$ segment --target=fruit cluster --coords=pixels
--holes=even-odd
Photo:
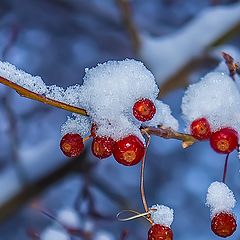
[[[131,166],[139,163],[143,157],[145,153],[145,147],[143,143],[137,136],[133,135],[129,135],[116,141],[114,141],[111,137],[107,136],[98,136],[96,132],[97,132],[97,123],[93,123],[91,129],[91,135],[89,136],[93,138],[91,148],[93,155],[100,159],[103,159],[109,157],[113,154],[114,157],[117,162],[126,166]],[[84,148],[84,144],[85,140],[77,133],[68,133],[63,136],[61,140],[60,145],[62,151],[66,156],[74,158],[79,156],[82,152]],[[132,113],[135,118],[139,121],[144,122],[148,121],[152,119],[156,112],[156,108],[153,102],[149,99],[144,99],[144,98],[135,102],[132,108]]]
[[[224,154],[228,154],[238,148],[238,132],[235,130],[229,127],[223,127],[219,129],[216,131],[212,132],[210,125],[207,119],[203,117],[204,118],[199,118],[195,120],[191,123],[190,130],[191,134],[197,139],[201,141],[204,140],[209,140],[210,142],[211,147],[218,153]]]

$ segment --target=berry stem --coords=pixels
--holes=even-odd
[[[225,183],[227,171],[228,166],[229,154],[227,154],[225,159],[224,170],[223,174],[223,178],[222,182]]]
[[[90,135],[86,137],[83,139],[83,143],[90,139],[92,136],[92,134],[90,134]]]
[[[144,156],[142,160],[141,170],[140,179],[140,187],[141,197],[144,209],[147,214],[149,211],[149,210],[146,198],[144,184],[144,177],[145,163],[147,150],[150,144],[150,139],[152,138],[148,137],[147,136],[146,147],[146,148]],[[148,218],[150,223],[153,224],[153,222],[151,218],[150,214],[148,214],[147,217]]]

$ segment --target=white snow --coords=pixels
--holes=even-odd
[[[170,227],[173,221],[174,217],[174,211],[168,207],[163,205],[159,205],[157,204],[158,205],[154,205],[149,209],[156,209],[156,211],[151,211],[151,217],[154,223],[156,224],[160,224],[164,226]]]
[[[77,133],[81,135],[83,137],[88,133],[91,126],[89,117],[77,115],[78,114],[73,114],[73,116],[71,117],[67,117],[67,121],[63,124],[61,128],[61,132],[62,136],[63,136],[68,133]]]
[[[153,118],[149,121],[148,121],[143,125],[157,127],[158,125],[162,125],[166,127],[169,127],[175,130],[178,130],[179,125],[177,120],[171,115],[171,110],[169,106],[165,104],[158,100],[157,100],[154,102],[156,107],[156,113]]]
[[[175,73],[194,58],[203,53],[206,48],[217,39],[234,26],[240,21],[240,3],[230,5],[214,7],[206,9],[179,31],[167,36],[153,37],[146,35],[142,35],[142,47],[140,50],[141,57],[145,64],[150,68],[157,80],[158,85],[162,84]]]
[[[229,189],[227,185],[222,182],[213,182],[208,189],[208,191],[206,199],[206,204],[211,210],[211,214],[212,216],[220,212],[231,212],[232,210],[235,206],[236,202],[233,192]]]
[[[240,94],[235,82],[230,78],[227,74],[218,72],[212,72],[208,74],[197,83],[190,85],[186,91],[184,96],[182,100],[182,110],[183,116],[186,121],[188,125],[194,120],[201,117],[205,117],[209,122],[212,129],[215,130],[219,129],[221,127],[231,127],[240,133]]]
[[[68,234],[64,231],[56,228],[50,227],[47,228],[41,233],[40,238],[42,240],[70,240],[70,238]]]
[[[59,222],[65,226],[72,228],[78,228],[80,225],[80,220],[78,215],[76,211],[72,208],[63,208],[65,209],[60,209],[57,214],[57,218]]]
[[[41,77],[37,76],[35,76],[35,77],[21,70],[19,70],[13,65],[7,62],[1,62],[0,60],[0,76],[1,76],[23,87],[39,94],[43,94],[46,93],[47,89],[47,88]]]

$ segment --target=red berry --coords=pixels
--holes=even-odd
[[[106,158],[112,155],[113,148],[114,144],[114,140],[112,138],[108,137],[102,137],[98,136],[94,138],[92,144],[92,153],[97,157],[101,159]]]
[[[83,140],[81,136],[79,134],[75,134],[69,133],[65,135],[64,135],[60,143],[60,147],[63,153],[67,156],[73,158],[78,157],[82,152],[84,148]]]
[[[158,224],[155,224],[149,229],[148,236],[148,240],[172,240],[173,238],[173,234],[172,230],[168,227]]]
[[[191,133],[196,139],[201,140],[206,140],[210,138],[211,134],[211,130],[210,125],[206,118],[200,118],[198,119],[197,119],[192,122],[190,127]]]
[[[133,107],[133,114],[136,119],[143,122],[148,121],[152,119],[156,112],[156,108],[154,104],[151,100],[143,98],[144,99],[141,99],[136,102],[135,103]]]
[[[225,238],[230,236],[235,232],[237,225],[236,220],[234,215],[230,213],[226,213],[222,212],[214,216],[212,220],[211,227],[212,231],[217,235]]]
[[[238,133],[234,130],[230,128],[223,128],[213,133],[210,138],[210,142],[211,146],[216,152],[220,153],[227,154],[231,152],[238,147]]]
[[[128,166],[131,166],[136,164],[140,162],[143,157],[145,153],[145,149],[144,145],[140,139],[139,141],[139,138],[133,135],[130,135],[126,137],[116,142],[115,141],[113,153],[115,160],[121,164]]]

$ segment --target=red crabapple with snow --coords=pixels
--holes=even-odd
[[[166,206],[156,204],[158,205],[153,205],[150,209],[151,214],[151,218],[153,222],[153,223],[148,232],[148,240],[172,240],[173,238],[173,233],[170,227],[173,221],[174,216],[173,211],[173,210]]]
[[[187,129],[197,140],[209,140],[212,148],[219,153],[227,154],[237,149],[239,140],[240,124],[240,93],[236,84],[230,76],[222,72],[211,72],[205,76],[197,83],[190,85],[186,91],[182,100],[182,113],[187,125]]]
[[[236,218],[236,217],[233,212],[233,208],[235,207],[236,201],[233,193],[224,182],[213,182],[208,189],[208,191],[206,199],[206,204],[209,208],[210,206],[211,216],[211,228],[214,234],[224,238],[231,236],[235,231],[237,227]]]
[[[68,89],[67,97],[69,101],[74,102],[76,106],[86,109],[89,116],[88,118],[73,114],[73,118],[69,118],[62,128],[62,132],[76,133],[77,132],[85,138],[88,132],[92,138],[93,136],[92,149],[93,155],[101,159],[109,157],[113,154],[116,161],[126,166],[131,166],[140,162],[144,155],[145,151],[145,140],[141,131],[141,127],[146,126],[157,126],[162,125],[177,130],[178,126],[178,122],[171,114],[170,108],[157,99],[159,91],[152,73],[140,62],[127,59],[123,61],[110,61],[96,66],[95,68],[87,69],[82,86],[73,87]]]

